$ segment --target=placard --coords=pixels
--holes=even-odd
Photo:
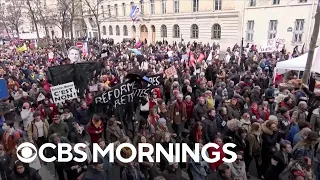
[[[171,67],[165,70],[166,77],[169,78],[172,76],[176,75],[177,73],[177,72],[174,66]]]
[[[94,84],[96,85],[89,86],[89,90],[90,92],[94,92],[98,91],[98,84]]]
[[[65,102],[67,100],[71,100],[77,98],[77,92],[75,88],[75,86],[73,82],[69,82],[61,85],[54,86],[50,88],[51,90],[52,96],[54,103],[58,104],[59,103]]]

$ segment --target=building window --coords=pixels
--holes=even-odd
[[[116,35],[119,36],[120,36],[120,29],[118,25],[116,27]]]
[[[115,9],[115,15],[117,18],[119,14],[118,13],[118,5],[116,4],[114,5]]]
[[[270,20],[269,24],[268,39],[271,39],[276,38],[277,31],[277,27],[278,21],[276,20]]]
[[[109,4],[108,6],[108,15],[110,18],[111,14],[111,8]]]
[[[214,3],[214,7],[215,5],[214,9],[217,10],[221,10],[221,4],[222,0],[215,0]]]
[[[179,0],[174,0],[174,13],[179,13]]]
[[[280,0],[273,0],[273,5],[279,5],[280,4]]]
[[[221,26],[218,24],[214,24],[212,27],[212,33],[211,38],[214,39],[220,39],[221,37]]]
[[[251,7],[256,6],[256,0],[249,0],[249,6]]]
[[[300,43],[302,42],[302,38],[304,27],[304,19],[297,19],[295,22],[295,26],[293,34],[293,42],[296,43]]]
[[[104,8],[105,7],[101,6],[102,17],[104,18],[105,16]]]
[[[155,14],[155,5],[154,0],[150,0],[150,12],[152,15]]]
[[[166,0],[162,0],[162,14],[166,14]]]
[[[308,1],[306,0],[299,0],[300,3],[306,3]]]
[[[254,21],[248,21],[247,24],[247,28],[246,41],[251,42],[249,41],[253,41],[254,26]]]
[[[194,23],[191,27],[191,38],[196,38],[200,37],[198,36],[199,34],[199,30],[197,25],[195,24]]]
[[[142,0],[140,0],[140,13],[143,14],[144,14],[144,1]]]
[[[126,16],[126,4],[124,3],[122,3],[122,8],[123,16]]]
[[[113,35],[113,30],[111,24],[109,27],[109,35]]]
[[[126,25],[124,25],[123,28],[123,34],[124,36],[128,36],[128,30]]]
[[[176,23],[173,27],[173,38],[179,38],[180,36],[180,29],[178,25]]]
[[[162,25],[161,28],[161,37],[165,38],[166,36],[167,38],[167,29],[166,25]]]
[[[106,35],[107,33],[106,26],[104,26],[102,27],[103,31],[103,35]]]
[[[198,12],[199,10],[199,0],[193,0],[193,12]]]

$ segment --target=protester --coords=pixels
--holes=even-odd
[[[34,168],[28,167],[28,165],[18,160],[18,161],[15,162],[14,169],[13,173],[12,173],[8,179],[11,180],[42,180],[42,178]]]

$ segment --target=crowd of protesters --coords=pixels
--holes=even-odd
[[[0,171],[2,180],[32,180],[49,179],[49,177],[40,177],[38,170],[46,164],[37,158],[34,163],[26,164],[18,160],[16,149],[18,145],[26,141],[34,143],[38,147],[47,142],[57,143],[85,143],[89,146],[84,150],[89,157],[86,162],[80,163],[73,161],[67,163],[53,162],[59,180],[177,180],[184,179],[183,174],[187,174],[191,180],[246,180],[252,178],[251,171],[257,172],[258,179],[275,180],[309,180],[320,179],[320,165],[318,161],[320,157],[319,137],[320,123],[320,96],[305,85],[295,87],[272,81],[273,69],[277,61],[297,56],[296,51],[291,55],[285,51],[268,53],[259,53],[255,46],[248,45],[241,50],[237,44],[221,54],[219,44],[185,43],[184,42],[169,44],[165,40],[149,46],[146,40],[137,42],[133,41],[115,44],[111,41],[106,47],[109,53],[107,57],[89,59],[103,62],[104,68],[98,80],[98,90],[91,92],[88,87],[85,96],[79,95],[77,99],[69,100],[62,104],[54,104],[50,90],[52,85],[46,75],[49,66],[69,63],[68,59],[63,57],[55,47],[2,55],[0,76],[6,80],[10,97],[3,99],[0,104],[1,120]],[[114,163],[109,162],[109,156],[98,157],[98,162],[92,162],[91,143],[98,143],[102,149],[110,143],[117,145],[127,142],[137,146],[141,143],[161,143],[163,147],[168,148],[170,143],[187,143],[191,148],[196,142],[204,145],[211,142],[217,143],[221,148],[226,142],[238,145],[232,150],[238,154],[235,163],[224,163],[221,159],[227,155],[221,149],[208,148],[209,157],[213,158],[212,152],[219,152],[221,158],[217,163],[208,163],[203,160],[195,163],[190,157],[186,163],[168,162],[163,156],[160,163],[152,163],[148,161],[124,163],[116,159]],[[149,75],[163,73],[166,81],[154,90],[138,108],[136,128],[130,134],[124,127],[128,120],[120,120],[114,115],[92,114],[88,109],[95,95],[105,91],[120,83],[126,81],[125,77],[129,71],[143,71]],[[286,82],[291,78],[298,78],[298,73],[293,71],[285,75],[278,75],[276,80]],[[177,73],[169,77],[165,75],[165,70],[174,66]],[[121,154],[125,157],[130,157],[132,152],[124,147]],[[128,52],[128,48],[136,48],[143,54],[139,57],[133,52]],[[58,151],[51,149],[46,151],[47,156],[57,156]],[[54,51],[54,60],[48,61],[48,51]],[[256,167],[250,168],[253,161]]]

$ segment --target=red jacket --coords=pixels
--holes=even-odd
[[[96,142],[100,139],[104,129],[104,125],[101,121],[101,123],[99,127],[97,127],[94,125],[93,124],[91,121],[88,127],[88,132],[91,138],[91,143],[98,143]],[[101,133],[97,134],[96,131],[101,131]]]
[[[50,107],[51,112],[50,114],[46,114],[44,105],[41,104],[38,108],[41,114],[41,116],[44,120],[45,118],[46,120],[47,116],[51,119],[53,119],[55,115],[59,115],[59,113],[58,109],[55,104],[49,104],[49,109]]]
[[[216,157],[216,156],[211,153],[214,152],[220,152],[220,158],[217,162],[213,163],[209,163],[211,170],[216,170],[218,166],[219,166],[224,163],[222,160],[225,156],[224,152],[223,151],[222,146],[221,146],[217,149],[216,149],[213,147],[209,147],[208,150],[209,158],[212,159]]]
[[[191,100],[189,103],[186,101],[185,100],[186,110],[187,118],[189,121],[192,116],[193,110],[194,108],[194,104]]]

